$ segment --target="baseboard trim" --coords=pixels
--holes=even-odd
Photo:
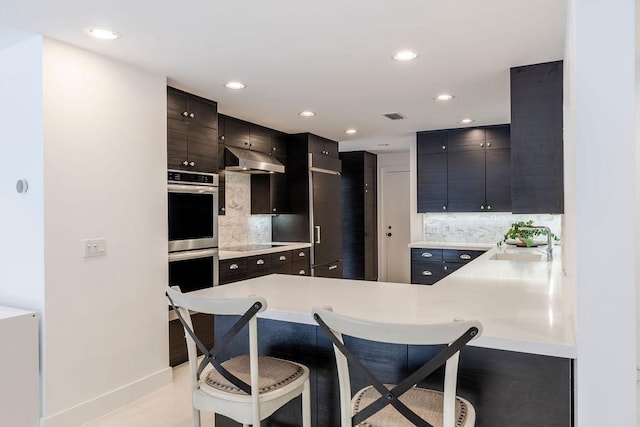
[[[172,369],[168,367],[160,371],[136,381],[113,390],[109,392],[70,408],[40,419],[40,427],[66,427],[79,426],[93,419],[106,414],[122,406],[171,383],[172,381]]]

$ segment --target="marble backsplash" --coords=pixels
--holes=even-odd
[[[434,213],[423,215],[424,240],[438,242],[481,243],[493,244],[503,240],[505,232],[509,229],[513,222],[533,220],[535,225],[542,225],[547,226],[561,239],[562,215],[540,214],[483,213]]]
[[[272,235],[271,215],[251,215],[251,195],[250,191],[251,177],[247,174],[225,171],[225,215],[218,218],[219,232],[219,247],[223,248],[231,246],[243,245],[255,243],[267,243],[271,241]]]

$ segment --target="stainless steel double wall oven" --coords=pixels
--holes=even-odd
[[[175,170],[168,170],[168,221],[169,243],[169,283],[172,286],[177,284],[184,293],[190,291],[218,285],[218,174],[188,172]]]

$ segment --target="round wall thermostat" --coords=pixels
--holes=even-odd
[[[16,183],[16,191],[20,194],[26,193],[28,190],[28,183],[26,179],[19,179]]]

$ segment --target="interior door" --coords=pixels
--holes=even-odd
[[[341,180],[340,176],[328,173],[312,172],[313,198],[313,232],[312,239],[314,246],[314,265],[326,264],[338,260],[342,258],[342,207]]]
[[[410,210],[409,171],[388,171],[384,173],[383,202],[383,238],[383,252],[386,276],[383,280],[398,283],[410,283],[410,250],[408,246],[410,242]]]

